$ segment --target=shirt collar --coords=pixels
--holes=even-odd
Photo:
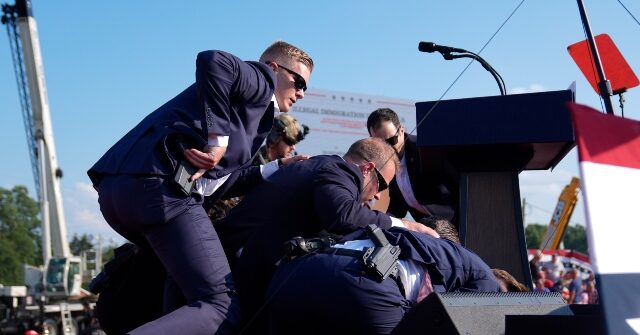
[[[277,115],[281,114],[280,110],[275,94],[272,97],[271,101],[273,102],[274,106],[274,117],[279,116]]]

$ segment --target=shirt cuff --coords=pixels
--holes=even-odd
[[[260,165],[260,171],[263,178],[264,179],[266,179],[271,175],[278,170],[279,166],[276,160],[274,160],[262,165]]]
[[[208,144],[209,146],[228,147],[229,137],[230,136],[218,136],[215,134],[210,133],[208,136]]]
[[[390,217],[392,223],[391,226],[394,227],[399,227],[406,228],[403,222],[399,219],[394,217]]]

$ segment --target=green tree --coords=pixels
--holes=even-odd
[[[568,226],[565,232],[563,240],[565,250],[566,249],[570,249],[579,251],[583,253],[588,254],[588,246],[585,227],[583,225],[579,225],[575,224],[577,225]]]
[[[532,249],[538,249],[542,240],[543,239],[547,229],[547,225],[535,224],[530,224],[525,227],[525,236],[526,240],[527,248]]]
[[[114,252],[117,247],[115,244],[111,244],[103,248],[102,256],[102,260],[103,264],[113,259],[115,255],[115,253]]]
[[[576,224],[577,225],[570,225],[566,228],[563,240],[564,249],[576,250],[586,254],[588,254],[588,247],[586,235],[586,230],[584,226]],[[532,249],[538,249],[547,231],[548,225],[534,224],[530,224],[525,227],[525,236],[527,244],[527,248]]]
[[[69,244],[70,249],[73,255],[77,255],[77,256],[81,255],[81,252],[88,250],[93,248],[93,244],[89,241],[89,238],[87,234],[83,234],[80,238],[75,234],[74,234],[70,243]]]
[[[38,203],[28,195],[28,189],[23,186],[16,186],[11,190],[0,188],[0,283],[7,285],[18,285],[23,284],[23,264],[42,265],[42,256],[40,242],[40,221],[38,217],[39,211]]]

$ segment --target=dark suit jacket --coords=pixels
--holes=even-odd
[[[277,261],[282,255],[282,243],[295,236],[314,237],[322,230],[337,234],[346,234],[373,222],[383,228],[390,228],[391,220],[386,214],[371,210],[361,205],[360,199],[363,181],[361,172],[356,165],[346,162],[339,156],[320,155],[279,169],[264,182],[253,189],[229,214],[225,219],[217,223],[216,228],[227,251],[235,252],[244,246],[246,250],[265,248],[270,260]]]
[[[360,197],[362,192],[363,177],[356,165],[344,161],[341,157],[321,155],[289,165],[278,170],[265,181],[256,187],[222,220],[217,222],[215,226],[231,265],[234,263],[234,256],[242,246],[242,254],[233,273],[244,308],[250,315],[260,305],[276,263],[284,254],[283,243],[296,236],[315,237],[323,230],[337,234],[346,234],[373,222],[383,228],[391,227],[391,218],[386,214],[371,210],[361,205]]]
[[[380,282],[367,270],[361,257],[336,254],[328,250],[281,262],[276,271],[267,293],[269,301],[266,307],[272,334],[295,334],[305,328],[305,334],[336,334],[336,325],[340,325],[340,334],[389,334],[413,304],[407,300],[396,281],[392,277]],[[435,292],[499,292],[499,285],[490,268],[478,256],[461,246],[446,240],[394,227],[383,232],[391,244],[401,246],[400,259],[413,261],[427,268]],[[355,239],[368,239],[367,233],[362,230],[349,236]]]
[[[421,156],[417,144],[417,138],[414,134],[406,136],[404,153],[410,182],[414,195],[419,203],[425,206],[432,215],[440,216],[456,222],[459,198],[459,172],[449,164],[445,157],[439,156]],[[399,188],[396,177],[390,183],[389,191],[390,201],[387,213],[395,217],[403,218],[410,212],[415,221],[427,216],[416,209],[409,206]]]
[[[399,246],[401,250],[400,259],[413,261],[423,265],[427,268],[435,292],[451,292],[455,291],[474,292],[499,292],[500,288],[496,279],[488,265],[476,254],[461,245],[444,238],[436,238],[429,235],[408,230],[404,228],[393,227],[383,232],[390,244]],[[365,231],[361,229],[343,237],[340,243],[348,241],[365,239],[369,238]]]
[[[108,150],[88,172],[94,186],[98,184],[101,176],[105,174],[132,174],[168,176],[173,174],[180,155],[175,148],[175,140],[178,135],[188,140],[193,147],[201,149],[207,144],[208,133],[212,132],[220,136],[229,136],[229,144],[224,156],[215,168],[207,172],[206,177],[215,179],[238,170],[248,164],[270,130],[273,122],[273,112],[271,101],[276,85],[276,79],[274,73],[267,65],[256,62],[245,62],[228,53],[220,51],[205,51],[198,54],[196,62],[196,82],[171,100],[150,114]],[[234,183],[228,179],[229,185]]]
[[[435,292],[449,292],[453,291],[476,292],[500,292],[498,283],[491,269],[481,258],[471,251],[460,245],[443,238],[438,238],[400,228],[393,228],[384,233],[391,244],[401,246],[401,259],[410,259],[426,266]]]

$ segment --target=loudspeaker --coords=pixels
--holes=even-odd
[[[409,311],[391,334],[397,335],[422,334],[483,334],[492,335],[505,333],[505,315],[549,315],[570,316],[574,314],[562,298],[560,293],[513,292],[501,293],[486,292],[482,293],[456,293],[432,293]]]
[[[604,319],[602,314],[601,305],[583,305],[573,304],[569,306],[574,315],[506,315],[505,324],[505,334],[532,335],[537,335],[541,334],[550,335],[557,334],[561,335],[576,334],[602,335],[606,334]]]

